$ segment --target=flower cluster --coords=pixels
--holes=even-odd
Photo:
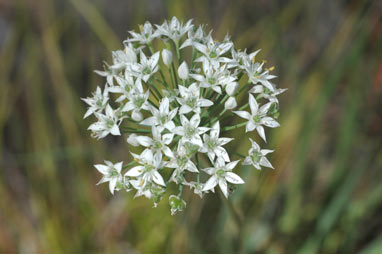
[[[148,22],[141,26],[139,32],[131,31],[128,39],[124,41],[124,49],[112,52],[112,65],[105,64],[105,71],[95,71],[106,79],[106,84],[102,90],[99,86],[92,97],[83,99],[89,106],[84,118],[94,114],[97,121],[89,126],[92,136],[100,139],[110,135],[120,136],[128,133],[127,142],[131,147],[133,160],[128,163],[119,162],[115,164],[109,161],[94,166],[104,176],[99,183],[108,182],[111,193],[120,190],[136,190],[136,196],[144,196],[153,200],[154,205],[158,204],[171,182],[179,186],[179,194],[168,197],[172,214],[185,208],[186,204],[182,197],[183,186],[187,186],[202,197],[204,193],[213,192],[219,187],[226,198],[230,194],[230,185],[243,184],[243,179],[233,171],[242,158],[242,165],[251,165],[260,170],[261,166],[273,168],[265,156],[273,150],[261,150],[259,145],[249,138],[252,145],[247,156],[233,152],[229,153],[224,146],[232,141],[234,137],[224,137],[228,131],[242,127],[245,133],[255,131],[266,142],[265,127],[274,128],[280,125],[275,119],[279,116],[277,96],[286,89],[278,89],[271,81],[275,76],[271,74],[272,68],[266,69],[263,62],[257,62],[255,57],[259,51],[248,53],[236,49],[228,36],[221,42],[214,40],[210,32],[206,33],[203,26],[194,26],[191,20],[186,23],[181,22],[175,17],[170,21],[166,21],[161,25],[153,25]],[[238,98],[247,99],[240,107]],[[232,160],[231,156],[238,156],[240,160]]]

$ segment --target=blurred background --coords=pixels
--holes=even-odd
[[[130,0],[0,0],[0,253],[239,253],[296,254],[333,253],[382,253],[382,35],[382,1],[341,0],[309,1],[299,0],[221,1]],[[194,19],[195,24],[207,23],[220,41],[228,31],[237,48],[262,49],[258,59],[266,59],[268,66],[275,66],[278,86],[289,90],[280,97],[281,127],[268,132],[269,142],[262,146],[276,151],[269,158],[276,169],[258,171],[250,167],[238,170],[247,183],[236,190],[231,199],[235,209],[241,218],[240,227],[219,195],[207,195],[202,199],[186,190],[187,210],[174,216],[170,215],[167,195],[154,209],[151,201],[141,197],[133,199],[133,193],[120,192],[112,197],[106,185],[95,186],[101,176],[92,166],[106,159],[116,162],[128,158],[129,151],[124,139],[111,137],[98,141],[91,138],[87,128],[93,119],[82,119],[87,107],[79,98],[89,96],[97,85],[103,86],[104,80],[92,71],[102,68],[102,60],[111,61],[111,51],[121,48],[128,31],[147,21],[159,24],[175,15],[182,20]],[[237,141],[230,148],[246,154],[249,144],[237,134]]]

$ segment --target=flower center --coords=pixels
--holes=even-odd
[[[153,146],[154,150],[158,150],[162,148],[162,143],[159,141],[154,141]]]
[[[151,69],[149,67],[145,67],[142,72],[144,75],[147,75],[151,73]]]
[[[252,157],[252,161],[256,163],[260,161],[262,155],[259,151],[255,151],[254,153],[253,151]]]
[[[184,157],[178,157],[177,159],[177,163],[180,168],[183,168],[187,163],[189,159],[188,158],[183,156]]]
[[[261,119],[261,116],[259,115],[257,115],[253,117],[253,121],[256,123],[259,123]]]
[[[216,82],[216,78],[212,77],[210,77],[209,79],[208,77],[208,82],[210,85],[214,85]]]
[[[108,119],[106,122],[106,125],[108,129],[111,129],[114,125],[114,121],[112,119]]]
[[[197,99],[194,97],[190,97],[192,98],[188,98],[186,102],[186,105],[190,107],[190,108],[194,108],[196,107]]]
[[[225,173],[225,170],[223,169],[219,169],[216,171],[216,175],[219,177],[224,177]]]
[[[209,54],[210,58],[216,58],[217,57],[217,53],[215,51],[211,51],[210,56]]]
[[[139,108],[142,106],[145,101],[146,100],[142,97],[136,97],[134,101],[134,105]]]
[[[189,125],[185,127],[185,136],[186,138],[190,138],[194,136],[196,132],[196,128],[195,128],[192,126]]]
[[[207,146],[209,150],[213,150],[216,146],[217,144],[215,140],[208,140],[207,142]]]

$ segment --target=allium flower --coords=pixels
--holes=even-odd
[[[244,184],[244,181],[236,174],[232,172],[231,172],[235,166],[236,166],[239,161],[239,160],[231,162],[227,164],[225,164],[225,162],[223,158],[217,158],[216,162],[214,167],[207,168],[203,170],[207,173],[207,174],[212,175],[207,181],[203,187],[203,191],[213,190],[216,185],[218,185],[225,196],[226,197],[228,197],[228,187],[227,182],[229,182],[233,184]]]
[[[246,125],[246,132],[255,130],[256,129],[261,138],[266,142],[266,138],[263,126],[261,125],[264,125],[268,127],[274,128],[279,126],[279,123],[277,122],[272,118],[266,115],[272,103],[268,103],[264,105],[259,108],[259,107],[255,98],[250,94],[249,95],[249,104],[251,111],[251,113],[250,113],[246,111],[234,111],[234,113],[243,118],[248,120],[247,124]]]
[[[109,188],[112,193],[119,190],[135,190],[135,197],[144,196],[152,200],[155,207],[166,192],[173,192],[176,184],[179,192],[168,196],[172,214],[184,210],[187,204],[182,198],[183,191],[186,187],[202,198],[208,193],[213,193],[218,185],[225,198],[229,196],[230,185],[244,184],[244,180],[237,174],[232,172],[237,165],[251,165],[259,170],[262,166],[273,168],[266,156],[274,150],[261,149],[255,141],[249,138],[252,145],[247,155],[240,154],[235,142],[235,137],[245,138],[248,132],[256,130],[262,139],[266,140],[265,127],[273,128],[278,127],[279,103],[277,96],[285,91],[269,81],[277,77],[270,73],[273,68],[265,68],[265,61],[257,62],[256,58],[259,50],[249,54],[244,50],[237,50],[228,35],[221,41],[213,40],[211,31],[205,31],[205,26],[193,26],[192,21],[182,22],[175,17],[159,26],[147,22],[139,28],[139,32],[131,31],[128,38],[124,41],[124,49],[112,51],[112,63],[104,65],[104,71],[95,71],[106,79],[104,88],[98,87],[91,97],[82,99],[89,106],[83,118],[94,115],[96,121],[89,126],[92,136],[99,139],[112,135],[117,136],[126,134],[127,144],[135,150],[131,154],[133,158],[125,158],[128,162],[97,164],[96,169],[104,176],[99,183],[109,182]],[[231,126],[234,121],[243,117],[246,121]],[[227,131],[236,129],[235,135],[228,136]],[[228,143],[232,144],[232,151],[227,147]],[[241,164],[238,164],[240,158],[244,158]]]
[[[262,165],[263,166],[268,167],[273,169],[273,167],[269,161],[265,156],[268,154],[273,152],[273,150],[263,149],[261,150],[259,145],[254,141],[250,138],[249,139],[251,142],[252,146],[249,151],[249,155],[244,159],[243,164],[244,165],[253,165],[256,169],[260,170]]]
[[[101,164],[99,164],[95,165],[95,168],[103,175],[102,179],[96,184],[106,183],[104,182],[109,182],[109,188],[111,193],[113,194],[117,184],[117,182],[122,180],[122,176],[121,173],[123,162],[121,162],[114,164],[109,161],[105,161],[105,165]]]

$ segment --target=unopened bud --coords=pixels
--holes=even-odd
[[[172,63],[173,57],[173,56],[171,51],[167,49],[163,49],[162,52],[162,59],[165,65],[169,68]]]
[[[189,72],[188,66],[186,62],[185,61],[179,66],[178,70],[178,74],[179,76],[182,80],[186,80],[188,78]]]
[[[225,103],[225,109],[229,110],[235,108],[237,105],[236,99],[233,97],[229,97],[227,101]]]

